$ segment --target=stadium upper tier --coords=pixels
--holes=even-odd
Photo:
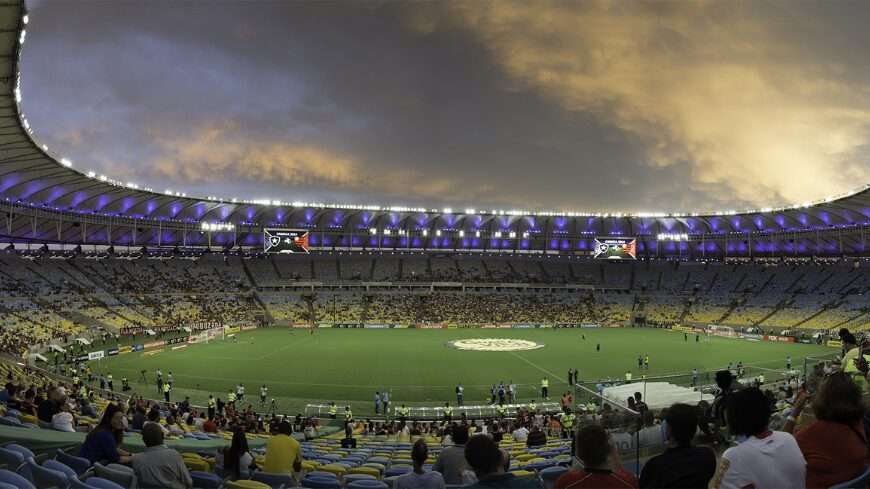
[[[388,208],[373,206],[333,206],[278,202],[245,202],[162,193],[91,172],[81,173],[68,161],[50,154],[48,148],[35,142],[31,126],[20,110],[19,67],[28,18],[22,1],[0,2],[0,117],[5,121],[0,132],[0,208],[5,218],[0,236],[4,241],[135,246],[262,246],[265,227],[299,228],[311,231],[310,246],[324,249],[347,248],[378,249],[524,251],[589,254],[596,236],[637,237],[640,256],[689,256],[864,255],[870,227],[870,186],[848,195],[792,207],[741,212],[733,211],[703,214],[637,214]]]

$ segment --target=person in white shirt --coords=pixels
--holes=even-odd
[[[521,426],[513,431],[512,436],[515,442],[521,442],[525,443],[528,437],[529,431],[525,426]]]
[[[59,412],[53,415],[51,423],[52,429],[65,432],[75,432],[75,419],[71,412],[68,404],[64,403],[60,408]]]
[[[428,456],[428,447],[423,439],[418,439],[413,446],[411,456],[414,466],[413,471],[400,476],[395,480],[394,489],[445,489],[445,484],[444,479],[441,473],[434,471],[425,471],[423,467]]]
[[[771,414],[770,400],[757,388],[748,388],[732,394],[726,409],[726,418],[729,431],[738,438],[739,444],[726,450],[723,455],[711,485],[712,489],[739,489],[747,487],[804,489],[806,485],[806,461],[794,437],[789,433],[769,430],[768,426]]]

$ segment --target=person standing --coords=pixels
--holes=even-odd
[[[389,409],[390,399],[388,391],[384,391],[382,395],[382,401],[383,413],[386,415],[390,414],[389,413]]]
[[[548,400],[549,398],[548,391],[549,385],[549,381],[548,377],[545,376],[541,381],[541,397]]]
[[[374,398],[374,404],[375,414],[380,414],[381,399],[381,395],[380,392],[376,392]]]
[[[207,406],[208,418],[212,420],[215,416],[216,412],[216,403],[215,399],[213,395],[209,395],[209,397],[207,402]]]
[[[167,382],[163,384],[163,392],[166,404],[170,402],[170,398],[171,384]]]
[[[263,384],[260,389],[260,405],[265,407],[268,394],[268,387],[264,384]]]
[[[509,403],[514,404],[516,401],[516,386],[513,382],[512,379],[509,384],[508,389]]]
[[[456,387],[455,390],[457,401],[457,405],[459,406],[463,406],[463,402],[464,388],[460,382]]]

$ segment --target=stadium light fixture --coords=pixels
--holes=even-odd
[[[391,230],[387,228],[386,227],[383,231],[383,235],[388,236],[392,235],[391,234]]]
[[[460,238],[465,236],[465,232],[462,230],[460,230],[458,234]]]
[[[422,230],[422,235],[425,237],[427,237],[429,233],[427,228]]]
[[[440,230],[436,230],[436,236],[439,237],[442,235],[442,231]]]
[[[475,231],[475,236],[476,238],[480,238],[481,234],[480,231]]]
[[[525,239],[529,237],[529,232],[525,231],[527,232],[523,232],[522,237]]]
[[[377,229],[375,228],[370,228],[369,231],[371,235],[375,235],[377,233]]]
[[[501,231],[497,231],[494,233],[494,237],[497,238],[501,238],[502,236],[502,235]]]
[[[23,24],[26,25],[29,23],[29,15],[24,15],[22,19]]]
[[[69,160],[65,158],[62,158],[60,161],[62,165],[66,167],[70,167],[72,166],[72,162]],[[92,173],[94,172],[89,172]]]
[[[516,232],[512,231],[510,232],[509,233],[509,238],[511,239],[516,238]]]
[[[444,214],[452,214],[452,208],[447,207],[449,208],[444,208],[443,211]]]

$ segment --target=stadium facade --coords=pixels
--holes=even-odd
[[[846,195],[790,207],[697,214],[645,214],[412,209],[371,206],[316,205],[287,202],[246,202],[213,198],[193,198],[174,192],[162,193],[91,172],[83,173],[36,141],[26,116],[20,111],[19,68],[27,24],[26,8],[21,0],[0,4],[0,143],[0,242],[31,246],[157,247],[226,248],[263,250],[264,228],[289,228],[307,230],[312,250],[401,250],[427,252],[485,252],[590,256],[596,237],[637,237],[637,257],[707,259],[768,257],[867,256],[867,244],[870,239],[870,186]]]

